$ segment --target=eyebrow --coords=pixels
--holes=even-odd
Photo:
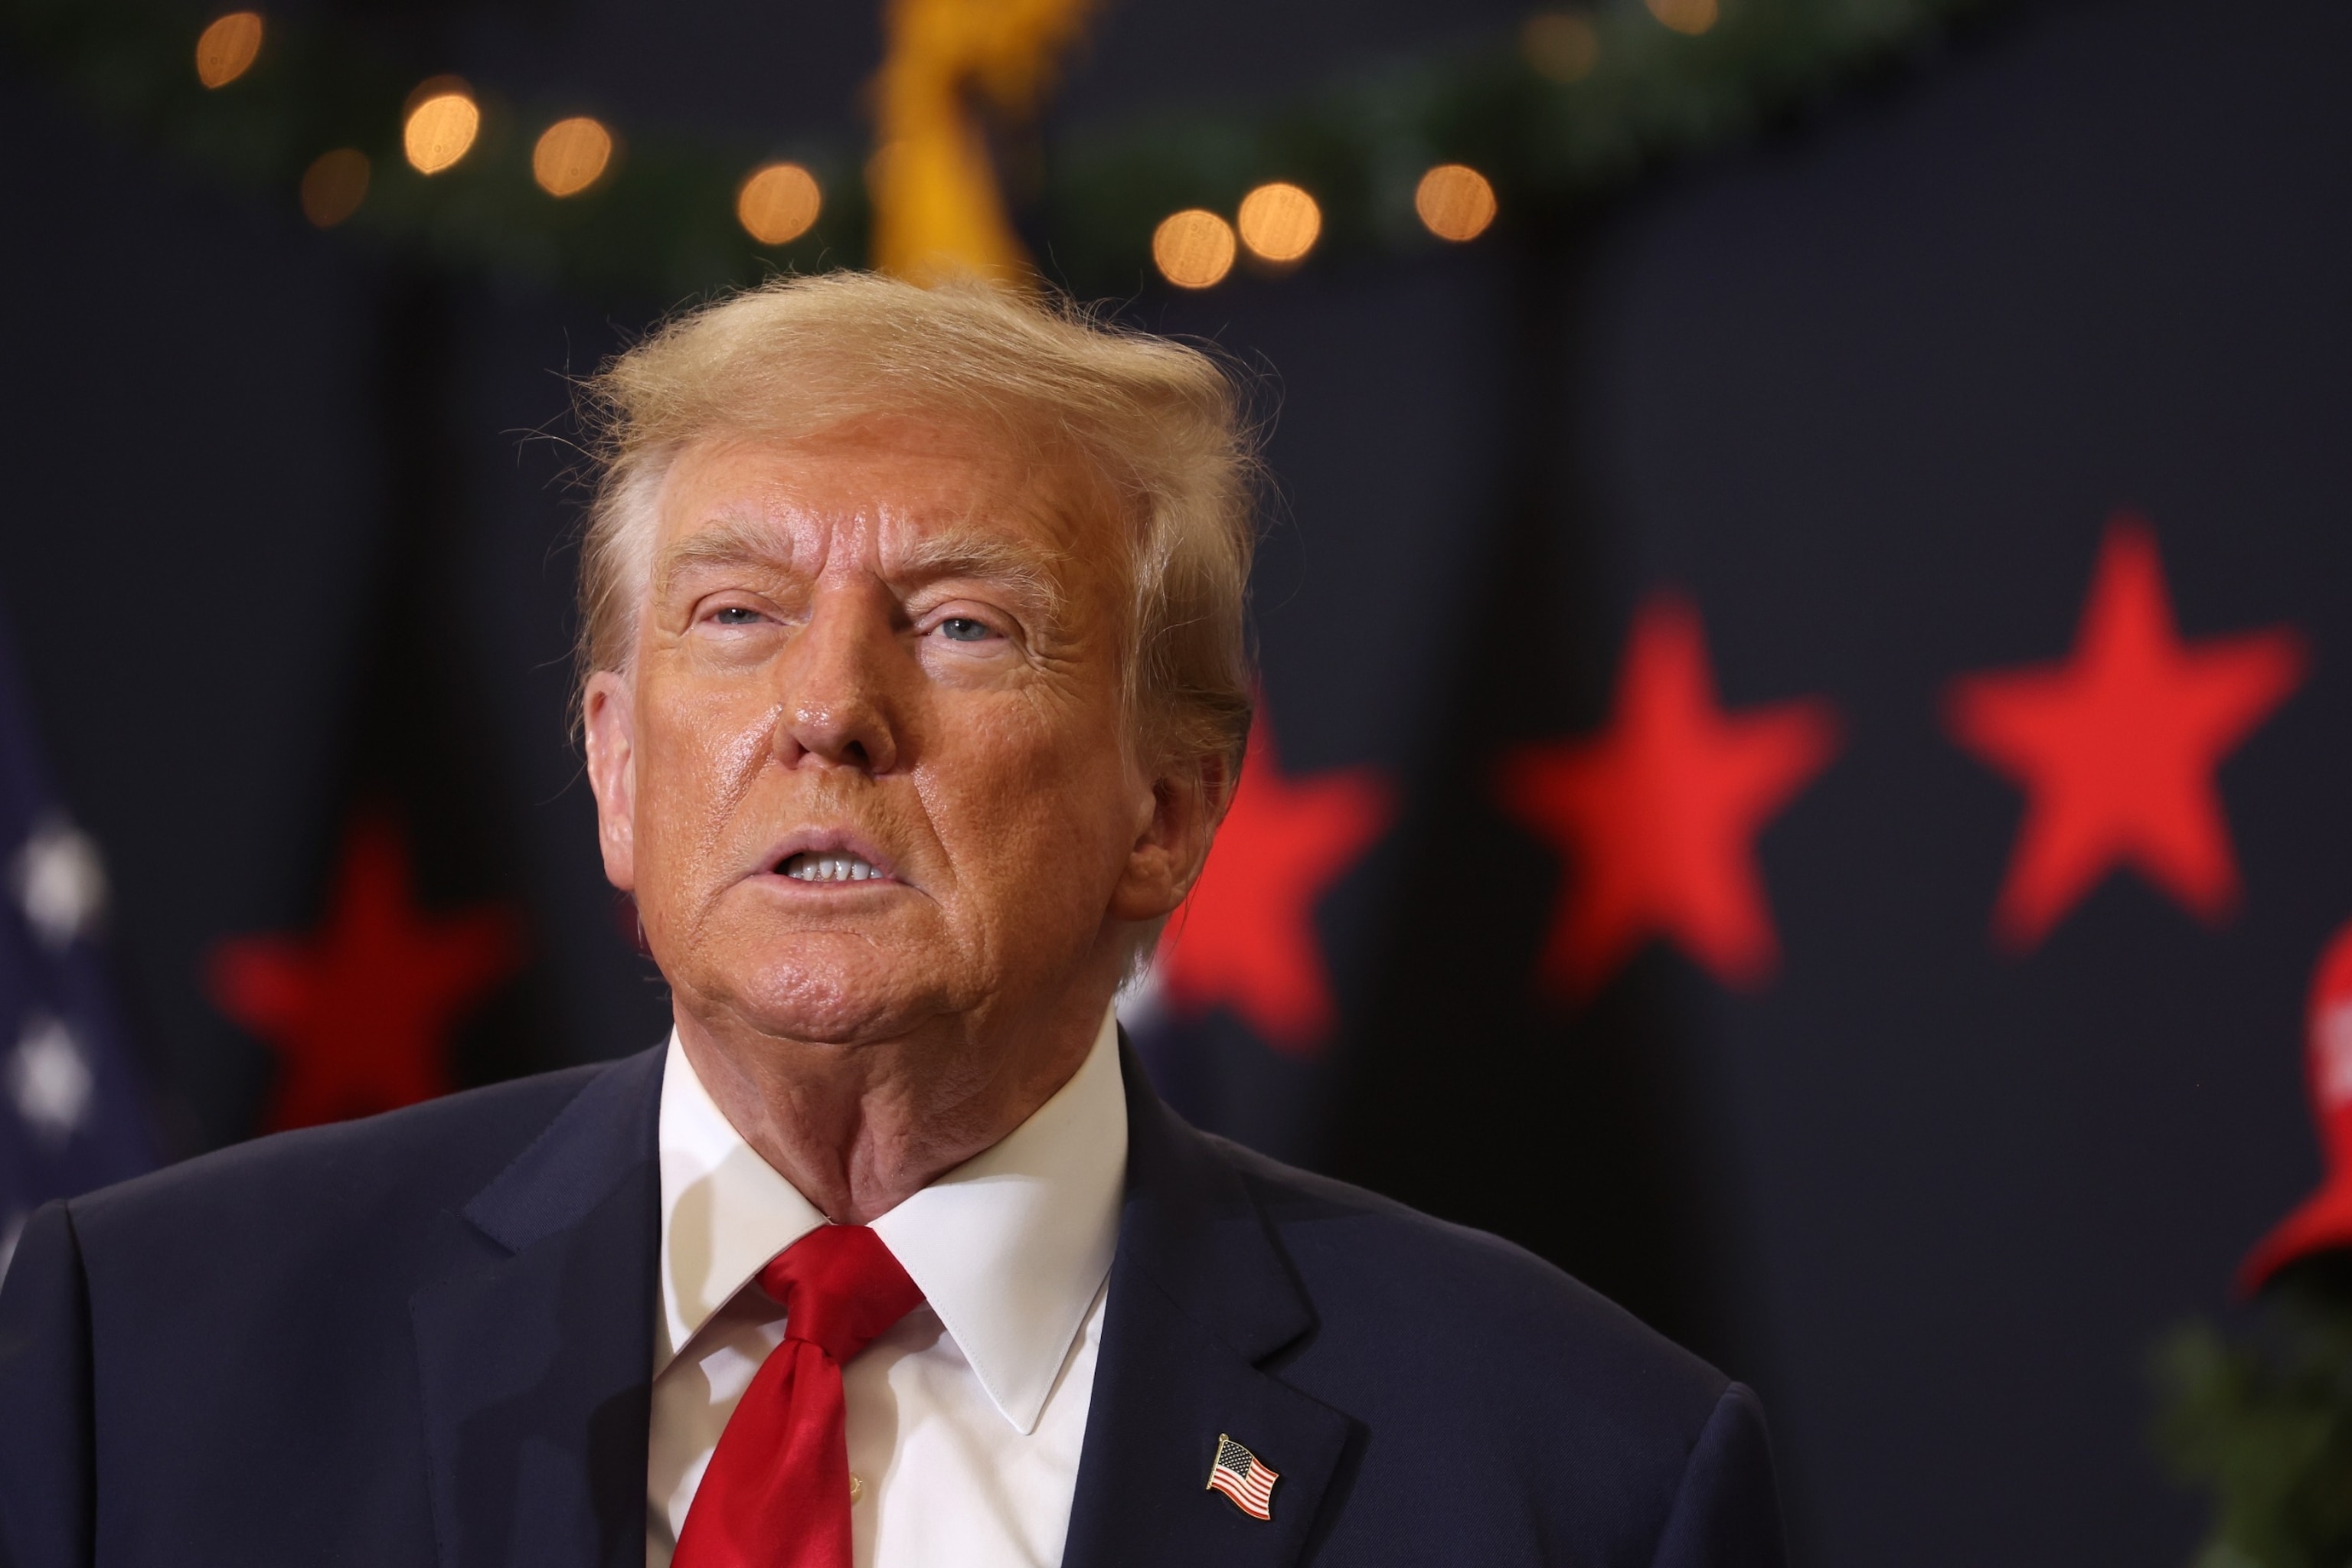
[[[1021,592],[1048,616],[1059,616],[1064,595],[1050,568],[1063,559],[1061,552],[1018,545],[997,537],[951,530],[913,541],[889,562],[887,575],[895,584],[910,585],[947,579],[965,578],[999,584]]]
[[[913,586],[946,579],[966,578],[998,584],[1018,592],[1050,617],[1058,617],[1066,599],[1051,568],[1064,559],[1063,552],[1020,545],[988,534],[951,530],[919,537],[891,555],[885,576],[897,587]],[[667,599],[686,574],[706,567],[753,566],[788,574],[796,568],[790,547],[780,549],[769,532],[737,522],[720,522],[664,550],[655,574],[656,599]]]
[[[667,598],[676,588],[679,577],[702,567],[756,565],[784,573],[793,568],[791,550],[779,551],[764,532],[738,523],[721,523],[698,532],[664,550],[656,566],[654,599],[657,602]]]

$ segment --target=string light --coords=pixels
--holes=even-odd
[[[1200,208],[1181,210],[1163,220],[1153,232],[1151,248],[1155,264],[1170,282],[1185,289],[1207,289],[1225,278],[1235,258],[1236,240],[1233,228],[1217,214]]]
[[[1603,0],[1520,0],[1517,70],[1542,102],[1524,101],[1481,53],[1399,74],[1373,73],[1345,91],[1314,94],[1281,114],[1294,134],[1317,147],[1317,191],[1373,196],[1394,181],[1397,135],[1432,103],[1446,103],[1441,145],[1478,153],[1495,185],[1511,189],[1515,224],[1566,209],[1641,166],[1722,142],[1939,28],[1960,0],[1872,0],[1871,6],[1800,5],[1765,34],[1740,26],[1728,0],[1643,0],[1657,14],[1645,23]],[[596,187],[615,222],[594,231],[544,232],[530,201],[436,201],[368,190],[370,227],[449,263],[511,267],[548,260],[591,289],[682,292],[707,284],[714,263],[739,274],[761,266],[723,227],[736,214],[721,201],[676,205],[679,184],[746,174],[714,144],[695,141],[677,148],[677,179],[613,175],[627,153],[617,146]],[[320,33],[289,32],[257,8],[157,20],[130,0],[79,0],[96,21],[62,44],[68,74],[99,83],[150,59],[155,45],[165,73],[194,68],[202,81],[232,84],[257,72],[259,89],[215,95],[216,110],[239,100],[230,127],[200,114],[143,121],[151,140],[195,151],[226,131],[260,147],[317,152],[319,104],[362,105],[379,93],[384,60]],[[1081,170],[1048,163],[1049,243],[1080,289],[1110,290],[1143,259],[1157,229],[1102,194],[1139,191],[1164,174],[1171,151],[1158,130],[1106,142]],[[1211,117],[1181,137],[1171,154],[1209,165],[1249,133],[1254,120]],[[1339,224],[1330,237],[1352,256],[1410,249],[1412,236],[1366,212],[1370,222]],[[486,148],[467,167],[489,175],[488,159],[515,153],[493,102],[475,105],[473,138]],[[1608,90],[1549,93],[1538,75],[1608,80]],[[1664,36],[1669,25],[1706,30],[1689,47]],[[859,260],[862,248],[844,232],[840,258]],[[1596,147],[1620,147],[1623,158],[1580,157]],[[418,100],[413,96],[395,121],[404,132]],[[690,243],[669,243],[681,223],[694,229]],[[305,211],[331,214],[340,205],[311,201]],[[1436,224],[1460,233],[1440,203]]]
[[[245,74],[256,61],[264,36],[263,17],[256,12],[242,11],[224,15],[208,25],[198,37],[194,56],[195,70],[201,83],[208,89],[220,89]]]
[[[804,167],[789,162],[768,164],[753,173],[740,188],[736,207],[739,222],[752,237],[763,245],[781,246],[799,237],[815,223],[822,207],[822,190],[814,176]]]
[[[1531,68],[1540,75],[1560,83],[1572,83],[1589,77],[1599,62],[1600,46],[1598,34],[1590,16],[1580,12],[1539,12],[1528,16],[1522,28],[1520,50]]]
[[[1321,221],[1319,207],[1308,192],[1295,184],[1277,182],[1256,186],[1244,196],[1236,214],[1239,239],[1255,254],[1269,262],[1290,263],[1303,258],[1312,247],[1319,235]]]
[[[532,153],[532,172],[537,184],[551,196],[566,197],[585,190],[603,175],[612,157],[614,143],[609,132],[594,118],[581,116],[558,121],[541,135]]]
[[[446,77],[429,79],[414,93],[404,128],[404,149],[410,164],[428,176],[445,171],[462,159],[474,143],[480,128],[480,111],[468,89],[459,79]]]
[[[1473,239],[1489,226],[1496,214],[1496,202],[1491,183],[1475,170],[1461,163],[1440,164],[1423,174],[1414,195],[1415,211],[1431,232],[1442,238],[1458,242]]]
[[[299,204],[306,218],[319,228],[331,228],[352,216],[362,205],[368,187],[371,171],[368,158],[356,149],[340,148],[322,154],[310,164],[299,182]]]
[[[1649,10],[1659,22],[1675,31],[1694,36],[1705,33],[1714,26],[1718,17],[1717,0],[1645,0]]]

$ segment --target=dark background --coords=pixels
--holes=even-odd
[[[1536,1247],[1764,1391],[1800,1560],[1830,1566],[2186,1561],[2200,1520],[2146,1453],[2146,1347],[2168,1323],[2220,1308],[2234,1260],[2318,1174],[2300,1088],[2299,1020],[2307,966],[2352,904],[2346,641],[2352,638],[2352,13],[2321,0],[2232,9],[2179,0],[2013,5],[1748,144],[1665,172],[1562,235],[1132,299],[1131,320],[1216,340],[1270,376],[1281,496],[1256,586],[1267,704],[1289,773],[1372,763],[1399,789],[1400,819],[1320,907],[1343,1027],[1311,1058],[1272,1052],[1231,1016],[1136,1016],[1163,1087],[1203,1123]],[[205,1000],[205,957],[224,936],[307,928],[353,809],[385,803],[410,828],[428,906],[511,901],[532,933],[528,969],[467,1022],[454,1059],[463,1082],[646,1047],[667,1007],[602,878],[566,716],[572,527],[566,383],[677,301],[593,306],[494,279],[431,277],[363,241],[309,231],[286,203],[225,194],[96,128],[21,63],[0,55],[0,297],[9,308],[0,437],[9,479],[0,593],[61,793],[107,851],[120,985],[167,1149],[188,1153],[253,1131],[273,1059]],[[1995,950],[1989,918],[2020,817],[2019,793],[1945,738],[1937,704],[1956,674],[2059,658],[2070,647],[2104,523],[2121,506],[2152,520],[2187,637],[2292,623],[2313,647],[2311,677],[2220,771],[2246,894],[2233,920],[2208,926],[2134,877],[2112,877],[2024,957]],[[1493,763],[1509,746],[1598,729],[1633,605],[1667,585],[1699,605],[1727,708],[1824,696],[1843,718],[1843,750],[1759,840],[1783,961],[1763,989],[1735,993],[1655,945],[1584,1006],[1548,1000],[1531,979],[1560,863],[1494,805]],[[856,91],[880,51],[868,6],[604,4],[449,7],[395,18],[419,51],[524,95],[562,89],[617,119],[761,136],[864,134]],[[1115,0],[1053,110],[1049,142],[1157,106],[1272,101],[1350,68],[1516,27],[1516,5]]]

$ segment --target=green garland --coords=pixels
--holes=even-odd
[[[616,169],[587,194],[558,201],[536,188],[529,166],[538,129],[572,109],[526,117],[486,84],[475,84],[484,120],[477,143],[455,168],[430,178],[412,169],[400,150],[400,127],[404,99],[426,74],[357,32],[315,28],[271,15],[260,58],[247,73],[220,89],[206,89],[195,79],[190,12],[169,0],[0,0],[0,22],[37,65],[100,115],[176,162],[265,195],[293,211],[301,174],[320,153],[344,145],[366,153],[373,171],[364,202],[342,230],[376,236],[455,270],[496,269],[563,283],[596,298],[673,297],[760,275],[763,268],[853,263],[863,257],[866,217],[861,184],[835,149],[782,148],[815,172],[826,191],[825,207],[813,231],[782,251],[761,248],[734,221],[734,192],[745,173],[778,150],[720,147],[623,128],[624,152]]]
[[[1488,175],[1500,195],[1503,228],[1540,228],[1657,162],[1732,139],[1934,36],[1982,0],[1727,0],[1720,21],[1696,37],[1672,31],[1630,2],[1574,15],[1591,47],[1572,82],[1547,77],[1514,45],[1503,44],[1364,76],[1267,114],[1177,116],[1048,146],[1027,224],[1049,275],[1082,293],[1128,293],[1150,280],[1150,236],[1162,216],[1191,205],[1231,214],[1247,188],[1266,178],[1292,179],[1318,198],[1326,226],[1310,266],[1439,246],[1413,217],[1412,187],[1432,163],[1464,161]],[[169,0],[0,0],[0,25],[34,64],[111,121],[176,160],[291,205],[303,169],[331,147],[359,147],[374,170],[365,202],[346,226],[455,269],[516,272],[607,300],[673,299],[756,278],[777,268],[809,270],[864,262],[868,216],[857,150],[819,144],[717,145],[623,124],[624,153],[614,171],[585,194],[557,201],[531,184],[529,154],[535,132],[575,105],[527,113],[479,82],[483,133],[462,163],[436,177],[415,174],[398,151],[400,107],[426,69],[401,69],[361,36],[271,16],[262,56],[248,74],[215,91],[195,81],[190,15]],[[815,227],[785,247],[760,247],[734,222],[733,193],[752,166],[789,156],[817,174],[826,198]]]
[[[1636,3],[1576,13],[1591,27],[1591,68],[1574,82],[1548,79],[1514,43],[1412,64],[1345,82],[1295,106],[1255,119],[1192,115],[1089,138],[1057,158],[1047,185],[1044,225],[1054,265],[1084,286],[1131,289],[1148,265],[1148,237],[1160,216],[1196,205],[1231,215],[1243,193],[1265,179],[1290,179],[1317,195],[1326,225],[1318,257],[1399,255],[1443,247],[1417,220],[1412,196],[1421,174],[1436,162],[1468,163],[1496,186],[1504,228],[1542,229],[1663,161],[1735,140],[1905,50],[1917,48],[1976,5],[1970,0],[1727,0],[1720,21],[1697,37],[1669,31]]]
[[[2295,1264],[2263,1292],[2244,1323],[2227,1332],[2203,1322],[2179,1329],[2158,1348],[2155,1368],[2162,1400],[2155,1440],[2178,1479],[2208,1493],[2214,1506],[2212,1528],[2194,1568],[2343,1568],[2352,1562],[2352,1256],[2338,1253]]]

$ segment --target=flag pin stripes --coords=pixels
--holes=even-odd
[[[1270,1492],[1280,1477],[1243,1445],[1221,1432],[1215,1458],[1209,1475],[1207,1489],[1223,1493],[1241,1511],[1259,1521],[1270,1521]]]

